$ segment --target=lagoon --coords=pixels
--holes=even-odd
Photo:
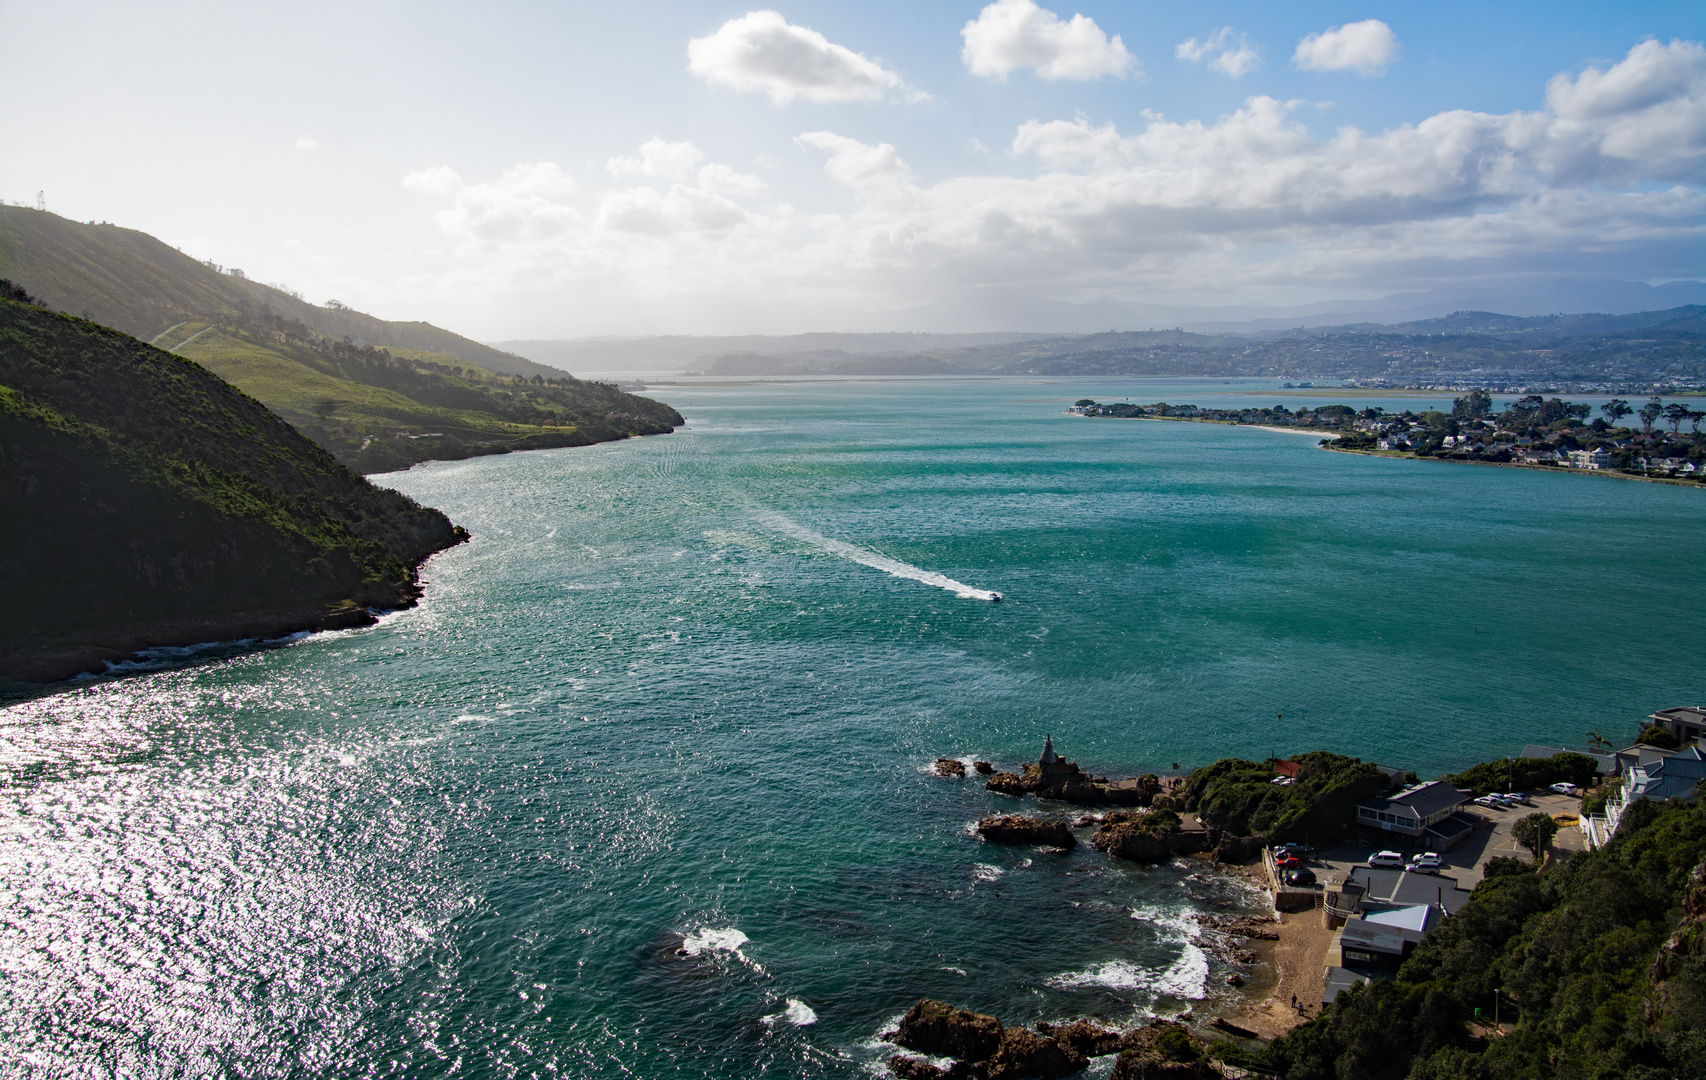
[[[1083,849],[1061,858],[979,844],[968,826],[1014,802],[928,773],[938,755],[1015,764],[1035,757],[1045,734],[1090,772],[1122,775],[1324,747],[1432,775],[1536,742],[1580,744],[1590,728],[1625,737],[1648,712],[1697,699],[1706,640],[1706,496],[1694,490],[1589,477],[1324,453],[1312,434],[1069,417],[1073,399],[1313,404],[1269,384],[1112,379],[681,382],[653,391],[690,421],[673,436],[424,466],[376,479],[444,510],[475,538],[428,563],[426,601],[373,627],[261,648],[178,656],[69,689],[13,695],[1,709],[0,1044],[47,1075],[235,1070],[268,1075],[858,1076],[888,1052],[877,1036],[925,993],[1022,1023],[1090,1016],[1116,1023],[1205,1003],[1223,991],[1187,915],[1247,903],[1248,895],[1183,866],[1136,869]],[[1389,410],[1450,404],[1437,394],[1369,400]]]

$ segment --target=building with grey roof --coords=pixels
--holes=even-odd
[[[1668,708],[1650,715],[1655,725],[1674,735],[1685,745],[1699,739],[1706,730],[1706,706]]]
[[[1407,837],[1420,842],[1431,850],[1446,851],[1473,832],[1478,823],[1474,819],[1458,813],[1459,809],[1472,800],[1473,794],[1443,781],[1434,781],[1410,787],[1392,796],[1368,800],[1359,804],[1357,810],[1358,824]]]

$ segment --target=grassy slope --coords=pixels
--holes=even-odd
[[[203,368],[96,324],[0,299],[0,501],[9,508],[9,527],[0,534],[0,670],[19,674],[18,657],[63,649],[122,653],[147,644],[187,644],[146,628],[176,621],[192,629],[248,613],[407,605],[415,597],[414,568],[425,556],[456,541],[459,534],[441,514],[361,479],[264,407]]]
[[[424,323],[389,323],[346,309],[317,308],[264,285],[220,273],[141,233],[109,226],[87,226],[33,210],[6,206],[0,209],[0,274],[36,293],[46,303],[145,338],[201,364],[269,406],[349,466],[363,472],[389,471],[421,461],[579,444],[669,431],[683,421],[670,407],[498,352]],[[516,375],[543,376],[525,384]]]
[[[486,346],[424,322],[390,322],[348,309],[332,309],[309,304],[286,292],[220,272],[139,231],[108,225],[88,225],[29,208],[5,206],[0,207],[0,276],[12,280],[55,309],[72,312],[147,340],[186,318],[231,316],[244,304],[265,305],[323,335],[446,354],[498,373],[551,378],[563,372]]]

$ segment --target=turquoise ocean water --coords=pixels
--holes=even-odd
[[[469,1076],[860,1076],[891,1051],[878,1036],[911,1001],[928,993],[1020,1022],[1088,1016],[1116,1023],[1214,1002],[1223,979],[1187,915],[1247,905],[1249,896],[1181,865],[1140,870],[1082,849],[1067,857],[982,845],[968,830],[980,815],[1020,805],[928,773],[938,755],[1016,764],[1036,756],[1045,733],[1085,768],[1112,776],[1324,747],[1432,774],[1541,741],[1578,743],[1595,726],[1617,737],[1654,709],[1699,700],[1706,643],[1706,492],[1598,478],[1329,454],[1305,434],[1064,416],[1073,398],[1274,403],[1219,383],[993,379],[677,386],[655,391],[690,420],[670,437],[426,466],[379,479],[447,512],[476,538],[428,564],[426,602],[370,628],[252,650],[211,650],[48,693],[13,694],[0,710],[0,1058],[8,1075]]]

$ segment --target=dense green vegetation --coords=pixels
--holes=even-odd
[[[24,207],[0,209],[0,268],[50,307],[85,315],[195,361],[266,404],[347,465],[361,472],[388,471],[426,460],[584,444],[669,431],[684,421],[669,406],[623,392],[613,385],[585,381],[421,323],[388,323],[335,303],[313,306],[288,292],[189,258],[145,234],[108,225],[84,225]]]
[[[186,634],[229,629],[227,636],[247,636],[231,618],[281,611],[303,612],[294,628],[307,628],[323,610],[402,606],[418,595],[413,568],[430,553],[456,542],[460,535],[442,514],[361,479],[256,401],[201,367],[107,328],[21,302],[12,289],[0,301],[0,494],[10,514],[0,551],[0,670],[21,672],[17,658],[62,649],[70,655],[124,653],[144,644],[190,644],[146,627],[177,619]],[[276,629],[276,621],[258,617],[247,622]]]
[[[1447,775],[1441,778],[1457,787],[1473,790],[1477,796],[1495,792],[1521,791],[1547,787],[1554,783],[1565,782],[1586,788],[1595,782],[1597,764],[1594,759],[1582,754],[1564,752],[1548,758],[1510,758],[1477,764],[1459,773]]]
[[[1698,801],[1632,806],[1617,837],[1604,848],[1556,863],[1539,875],[1509,859],[1478,886],[1470,904],[1426,937],[1395,978],[1344,993],[1320,1016],[1270,1045],[1268,1062],[1290,1080],[1520,1080],[1557,1077],[1566,1080],[1684,1080],[1706,1074],[1706,811]],[[1481,1038],[1469,1029],[1478,1009],[1483,1022],[1494,1016],[1495,992],[1506,1034]]]
[[[1240,835],[1263,834],[1275,842],[1323,837],[1355,820],[1355,805],[1386,790],[1392,781],[1374,765],[1326,751],[1315,751],[1290,758],[1300,766],[1294,784],[1276,785],[1273,759],[1263,763],[1225,758],[1191,772],[1187,789],[1189,805],[1207,823]]]

